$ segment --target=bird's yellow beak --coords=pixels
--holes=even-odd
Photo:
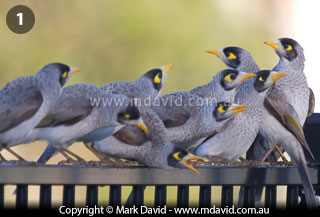
[[[242,76],[241,81],[243,82],[252,77],[255,77],[257,75],[254,73],[246,73]]]
[[[81,71],[79,70],[81,69],[75,68],[74,67],[70,73],[70,75],[76,74],[76,73]]]
[[[174,63],[169,63],[171,64],[166,65],[164,72],[164,73],[166,76],[169,71],[174,65]]]
[[[278,72],[280,73],[275,73],[272,77],[272,79],[274,83],[279,79],[282,77],[285,77],[287,74],[283,72]]]
[[[208,50],[205,52],[216,55],[218,57],[220,57],[222,54],[217,50]]]
[[[263,43],[265,44],[272,47],[272,48],[277,49],[279,48],[279,44],[278,46],[275,42],[270,41],[267,41]]]
[[[145,124],[143,123],[136,123],[135,125],[145,132],[147,134],[148,134],[148,130]]]
[[[183,159],[183,163],[186,167],[187,168],[192,171],[198,174],[199,175],[200,175],[199,171],[194,168],[190,163],[189,161],[194,160],[201,160],[205,159],[203,157],[194,155],[190,153],[188,153]]]
[[[240,112],[245,111],[249,110],[248,109],[248,106],[243,104],[244,105],[240,105],[235,107],[231,109],[232,114],[235,116]]]

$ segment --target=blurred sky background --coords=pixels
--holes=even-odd
[[[319,41],[320,35],[317,24],[320,19],[319,11],[320,1],[276,0],[220,0],[123,0],[119,1],[111,0],[41,0],[17,0],[13,1],[1,0],[0,13],[0,50],[2,54],[0,60],[0,85],[2,86],[14,78],[35,73],[45,64],[53,62],[60,62],[80,68],[81,72],[72,77],[68,84],[81,83],[86,82],[101,85],[109,82],[122,80],[131,81],[136,79],[150,69],[174,62],[175,66],[170,72],[164,88],[163,93],[168,93],[177,90],[189,90],[195,87],[209,82],[217,71],[226,68],[224,64],[214,56],[207,54],[204,50],[222,48],[226,46],[239,46],[248,50],[253,56],[261,69],[272,69],[279,59],[273,50],[262,43],[267,40],[273,40],[283,37],[291,37],[295,39],[304,47],[307,62],[305,71],[310,85],[314,90],[316,97],[316,101],[320,102],[320,91],[318,69],[320,45]],[[5,17],[10,8],[19,4],[26,5],[32,9],[36,19],[34,27],[30,32],[20,35],[11,32],[6,25]],[[29,160],[37,160],[41,152],[45,147],[43,142],[13,148]],[[320,112],[320,103],[316,103],[316,110]]]

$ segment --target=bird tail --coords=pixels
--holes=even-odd
[[[48,144],[45,150],[40,157],[37,162],[37,163],[41,164],[45,164],[50,158],[56,154],[57,154],[57,151],[56,150],[52,145]]]
[[[308,208],[316,208],[318,207],[316,198],[314,192],[313,185],[312,185],[310,177],[309,172],[305,158],[303,153],[301,153],[300,156],[300,160],[297,162],[296,162],[299,173],[303,186],[304,191],[305,193],[306,201]]]

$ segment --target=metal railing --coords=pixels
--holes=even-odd
[[[98,186],[110,186],[109,195],[109,205],[114,206],[121,206],[121,186],[133,186],[130,199],[126,204],[130,206],[134,205],[139,206],[144,204],[144,192],[145,186],[155,186],[154,199],[154,207],[166,205],[167,193],[167,186],[178,186],[177,197],[177,207],[188,207],[189,203],[189,186],[200,186],[199,197],[199,207],[210,207],[212,198],[211,190],[211,186],[222,186],[222,190],[221,195],[212,195],[220,198],[222,207],[233,204],[234,190],[234,186],[244,186],[244,207],[255,207],[255,202],[254,198],[255,190],[258,186],[265,186],[265,207],[275,208],[277,201],[277,186],[283,185],[287,186],[286,203],[287,208],[298,207],[299,195],[303,197],[301,189],[301,181],[297,169],[293,166],[262,166],[258,167],[210,166],[201,166],[195,167],[199,170],[200,176],[186,169],[166,170],[141,167],[119,168],[115,168],[108,166],[57,166],[53,165],[35,166],[0,165],[0,208],[4,208],[4,189],[5,185],[17,185],[16,198],[16,208],[28,208],[28,185],[40,185],[40,208],[51,208],[52,200],[52,185],[63,185],[63,200],[62,204],[68,207],[75,207],[75,186],[86,186],[86,204],[90,207],[98,204]],[[305,130],[307,139],[312,150],[318,161],[320,157],[320,146],[315,138],[319,135],[320,129],[320,114],[314,114],[309,124]],[[315,164],[309,167],[312,183],[319,194],[320,184],[320,166]]]
[[[126,204],[139,206],[144,204],[144,186],[155,186],[154,203],[155,206],[162,206],[166,205],[166,186],[178,186],[177,199],[177,203],[178,207],[188,207],[189,201],[189,186],[200,186],[199,199],[199,207],[209,207],[211,203],[211,186],[222,186],[222,194],[216,196],[221,198],[221,206],[233,205],[233,186],[245,186],[244,195],[244,207],[254,207],[254,196],[255,188],[259,186],[266,186],[265,201],[265,207],[275,208],[277,199],[277,186],[282,185],[288,186],[287,191],[287,208],[298,207],[298,195],[301,184],[300,178],[297,170],[294,166],[252,167],[241,167],[219,166],[207,167],[203,166],[197,167],[201,175],[195,174],[186,169],[168,170],[138,167],[128,168],[113,168],[105,166],[96,167],[74,166],[42,166],[38,167],[30,166],[0,166],[0,206],[4,209],[4,186],[8,184],[13,184],[17,185],[16,198],[16,208],[27,208],[28,202],[28,185],[40,185],[40,208],[51,208],[51,185],[63,185],[63,205],[70,207],[74,207],[75,203],[75,186],[82,185],[87,186],[86,195],[86,205],[93,206],[98,204],[98,186],[110,186],[109,201],[109,205],[114,206],[121,206],[121,186],[133,186],[132,193],[132,201]],[[320,167],[309,167],[311,179],[315,187],[320,187]]]

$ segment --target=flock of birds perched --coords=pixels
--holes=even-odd
[[[83,83],[63,87],[71,75],[79,70],[60,63],[47,64],[37,74],[18,78],[5,85],[0,91],[0,138],[1,150],[5,149],[19,160],[8,161],[0,154],[1,163],[30,163],[11,149],[12,146],[29,143],[38,140],[48,141],[48,146],[39,159],[37,164],[45,164],[55,153],[61,153],[66,159],[63,163],[77,163],[84,164],[89,162],[67,149],[75,142],[82,142],[104,163],[120,166],[125,163],[119,158],[135,160],[147,166],[166,169],[179,168],[187,168],[198,173],[191,163],[195,160],[207,160],[235,162],[250,149],[250,160],[276,162],[285,150],[297,166],[304,188],[308,207],[314,209],[317,205],[303,150],[303,146],[312,154],[303,134],[303,127],[314,108],[314,95],[308,86],[304,71],[304,51],[297,41],[287,38],[282,38],[272,42],[264,42],[273,48],[280,58],[279,63],[271,70],[260,70],[250,53],[240,47],[228,47],[218,50],[210,50],[206,52],[214,54],[227,65],[228,69],[219,71],[209,83],[185,92],[175,92],[159,97],[168,73],[173,64],[150,70],[134,82],[113,82],[100,87]],[[146,106],[143,102],[148,98],[153,104]]]

